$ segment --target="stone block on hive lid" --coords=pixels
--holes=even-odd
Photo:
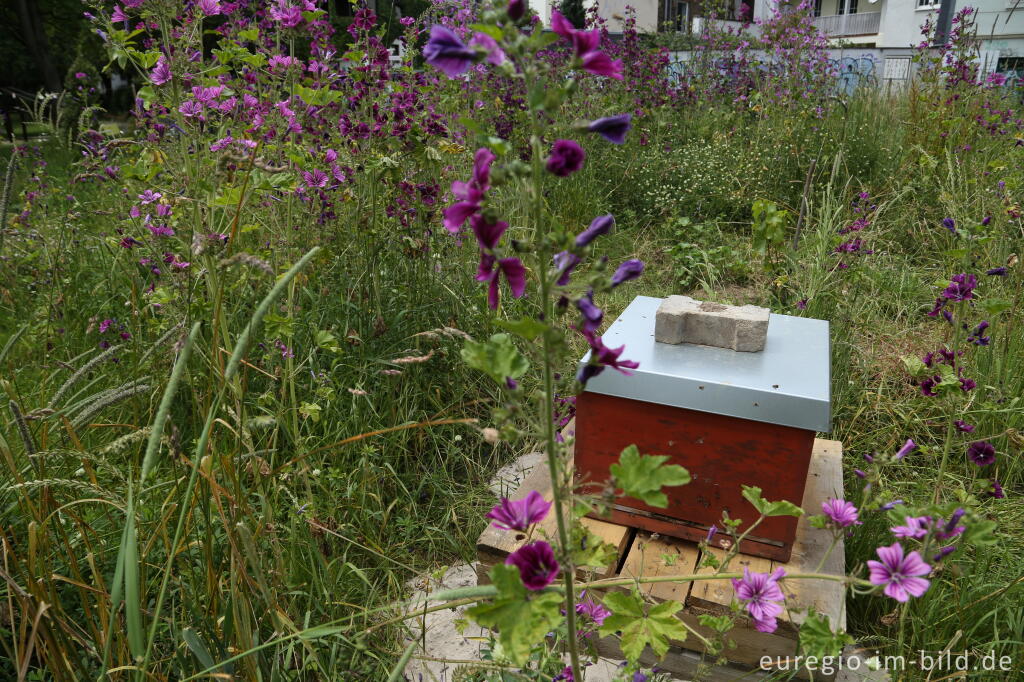
[[[667,509],[653,508],[631,498],[617,498],[612,517],[613,522],[685,539],[700,540],[726,510],[731,518],[742,519],[741,531],[756,520],[758,513],[742,496],[742,485],[761,487],[764,499],[802,501],[816,432],[830,431],[830,346],[828,321],[750,311],[732,315],[715,304],[700,312],[700,302],[688,303],[642,296],[635,299],[603,335],[606,347],[626,346],[623,356],[640,364],[630,377],[609,368],[590,380],[577,400],[575,472],[585,491],[599,494],[622,450],[634,443],[642,454],[669,455],[670,462],[687,467],[693,479],[689,485],[664,489],[670,499]],[[746,553],[788,562],[796,532],[797,518],[773,516],[760,524],[740,549]],[[663,311],[682,311],[685,318],[685,337],[728,343],[728,348],[684,342],[677,334],[672,343],[658,342],[657,320]],[[748,349],[760,317],[767,317],[761,351]],[[699,330],[700,319],[711,320],[718,331]],[[755,321],[736,334],[737,321]],[[747,342],[735,343],[746,334]]]

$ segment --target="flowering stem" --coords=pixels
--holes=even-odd
[[[565,591],[567,642],[574,679],[582,680],[577,639],[574,582],[575,569],[572,560],[566,521],[560,466],[560,449],[557,442],[554,409],[554,371],[552,363],[556,353],[549,334],[543,334],[543,375],[544,389],[540,417],[544,424],[547,458],[552,487],[554,509],[563,563],[563,576]],[[535,242],[537,246],[538,272],[543,323],[551,325],[553,317],[548,263],[551,257],[546,235],[542,233],[543,219],[543,197],[542,193],[543,173],[542,160],[543,156],[538,119],[535,111],[533,118],[532,152],[533,216]]]
[[[947,427],[943,449],[942,460],[941,458],[933,499],[933,503],[938,503],[939,497],[941,491],[955,433],[954,415],[951,415],[947,422]],[[954,367],[957,361],[957,351],[960,339],[960,327],[955,321],[953,324],[953,337],[951,349]],[[957,372],[956,367],[953,372]]]

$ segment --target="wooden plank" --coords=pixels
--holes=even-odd
[[[809,516],[821,513],[821,504],[828,498],[843,498],[842,460],[842,443],[838,441],[818,439],[815,444],[808,481],[802,504],[805,514],[799,521],[792,557],[788,564],[773,563],[772,570],[781,565],[788,573],[805,572],[818,572],[839,575],[845,573],[845,549],[841,539],[822,564],[831,542],[830,532],[812,528],[808,520]],[[833,626],[845,629],[846,616],[842,585],[836,581],[782,580],[781,585],[789,604],[803,608],[812,607],[819,613],[828,615]],[[805,613],[793,614],[793,624],[798,625],[804,621]]]
[[[671,538],[664,538],[639,531],[636,536],[620,572],[620,576],[633,578],[684,575],[692,574],[695,570],[699,553],[696,545]],[[685,603],[691,587],[692,583],[654,583],[641,585],[641,591],[652,598],[660,600],[673,600]]]

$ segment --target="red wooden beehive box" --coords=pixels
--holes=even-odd
[[[765,499],[802,503],[815,434],[830,431],[830,362],[829,329],[827,321],[771,314],[764,349],[753,353],[702,345],[658,343],[654,339],[655,316],[662,299],[638,296],[604,334],[604,344],[609,347],[626,346],[622,357],[640,362],[639,368],[629,377],[609,368],[591,380],[577,400],[575,440],[575,472],[584,492],[599,493],[611,477],[609,470],[623,449],[634,443],[642,454],[670,455],[670,462],[686,467],[693,478],[689,485],[664,489],[670,501],[666,509],[653,508],[633,498],[618,498],[612,510],[613,522],[692,541],[704,538],[710,526],[720,521],[724,509],[746,529],[759,515],[741,495],[742,485],[759,486]],[[785,516],[768,518],[755,529],[740,551],[785,562],[789,561],[798,519]]]

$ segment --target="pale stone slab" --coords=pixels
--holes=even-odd
[[[717,303],[699,301],[686,296],[673,295],[664,299],[657,310],[655,324],[655,340],[662,343],[675,344],[687,343],[712,346],[747,352],[762,351],[766,341],[770,310],[753,305],[733,306]]]

